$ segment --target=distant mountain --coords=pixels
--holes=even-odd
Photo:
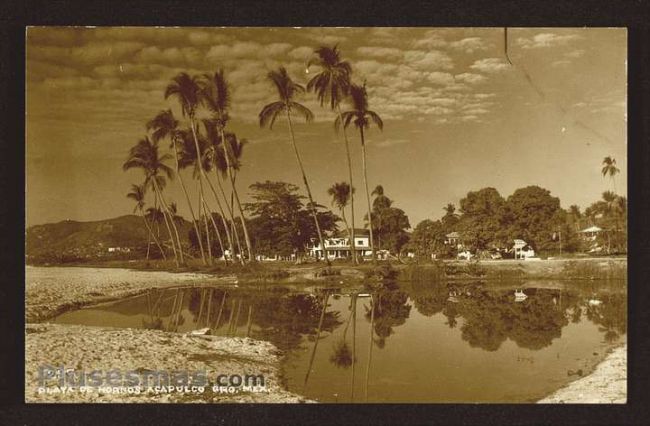
[[[146,250],[147,244],[147,230],[141,217],[134,215],[128,215],[115,218],[90,222],[81,222],[68,220],[56,223],[32,226],[26,229],[26,252],[28,263],[58,263],[94,259],[108,257],[135,257]],[[185,246],[189,243],[188,238],[188,232],[191,227],[191,223],[183,220],[179,227],[179,234]],[[160,224],[160,231],[161,238],[168,239],[165,224]],[[117,250],[113,249],[109,253],[109,248],[120,248]],[[155,224],[154,231],[158,232]]]

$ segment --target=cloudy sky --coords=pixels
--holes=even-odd
[[[500,28],[115,28],[30,28],[27,32],[26,83],[26,112],[27,226],[63,220],[96,220],[131,213],[133,205],[125,196],[131,183],[141,183],[141,172],[120,170],[129,148],[146,133],[144,123],[162,109],[171,107],[180,116],[177,106],[163,97],[164,87],[180,70],[195,74],[224,69],[232,90],[231,130],[249,140],[237,184],[244,195],[252,182],[269,179],[301,183],[284,122],[278,122],[272,131],[258,128],[257,115],[264,105],[275,100],[265,73],[283,64],[298,82],[305,83],[311,75],[304,68],[315,46],[337,44],[352,65],[355,81],[367,81],[370,105],[386,122],[383,133],[373,128],[368,134],[369,186],[383,184],[386,194],[410,216],[412,227],[425,218],[440,218],[445,203],[457,203],[468,191],[492,185],[505,197],[521,186],[541,185],[560,198],[564,208],[576,203],[584,208],[612,185],[599,174],[602,157],[614,155],[620,167],[617,190],[625,194],[626,163],[626,33],[624,29],[508,29],[510,65],[504,55],[504,30]],[[326,188],[347,178],[344,143],[334,131],[332,114],[319,106],[311,94],[301,100],[317,115],[314,123],[297,125],[297,139],[316,200],[329,206]],[[362,189],[359,137],[351,131],[356,187]],[[179,201],[181,213],[189,217],[178,185],[169,185],[169,198]],[[357,215],[365,213],[358,202]]]

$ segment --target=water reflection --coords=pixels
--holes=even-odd
[[[388,283],[361,293],[344,294],[322,290],[304,294],[281,288],[192,288],[152,290],[142,296],[99,307],[67,313],[57,318],[57,322],[124,327],[137,327],[180,332],[197,331],[221,335],[248,337],[270,341],[286,353],[285,372],[289,389],[325,401],[361,401],[395,401],[504,401],[540,394],[566,378],[566,370],[586,367],[576,362],[587,362],[591,354],[602,353],[608,345],[625,339],[627,327],[627,298],[623,283],[575,283],[568,285],[497,285],[478,282],[462,283]],[[512,363],[527,364],[526,371],[512,371]],[[523,300],[514,296],[520,290],[527,295]]]

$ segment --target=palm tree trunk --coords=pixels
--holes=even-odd
[[[217,318],[214,326],[215,330],[219,328],[219,324],[226,301],[226,297],[227,293],[224,291],[222,298],[222,300]]]
[[[168,232],[174,255],[175,262],[177,267],[179,267],[179,259],[170,225],[167,216],[165,212],[166,211],[166,207],[156,181],[155,176],[152,180],[155,192],[160,202],[163,207],[164,213],[163,211],[163,216]]]
[[[351,250],[354,251],[353,237],[350,236],[353,235],[353,234],[348,223],[346,218],[345,213],[344,207],[341,208],[341,213],[344,224],[348,232],[349,239],[350,238],[352,238],[351,243]],[[356,256],[352,255],[353,260],[357,259],[356,258]]]
[[[303,392],[306,388],[307,384],[313,364],[315,357],[316,350],[320,339],[320,335],[322,330],[322,326],[329,297],[329,293],[326,293],[324,300],[318,325],[316,338],[314,344],[310,358],[307,371],[304,382]]]
[[[227,260],[225,256],[225,252],[223,242],[220,233],[213,216],[210,213],[210,220],[216,233],[218,242],[223,256],[226,263],[227,265]],[[209,209],[205,200],[203,198],[203,202],[205,210],[209,212]]]
[[[252,250],[250,239],[245,221],[243,210],[241,206],[240,200],[238,194],[232,174],[232,170],[230,162],[230,157],[228,152],[227,145],[225,139],[225,133],[223,128],[220,128],[220,133],[227,167],[227,171],[236,203],[240,215],[240,219],[242,226],[245,240],[247,248],[249,261],[254,260],[254,256]]]
[[[206,263],[205,253],[203,245],[199,227],[197,221],[185,184],[179,169],[178,154],[176,140],[176,138],[172,136],[173,147],[174,149],[175,171],[179,182],[185,196],[187,204],[189,208],[192,219],[192,221],[197,237],[199,244],[200,251],[203,264],[205,265]]]
[[[352,364],[351,373],[352,377],[351,384],[351,403],[354,399],[354,388],[355,370],[356,358],[355,360],[356,346],[356,315],[357,299],[357,295],[353,293],[352,298],[353,305],[352,308],[352,317],[353,315],[352,324]]]
[[[372,257],[373,264],[376,264],[376,257],[373,236],[373,226],[371,208],[370,193],[368,183],[367,172],[366,155],[366,151],[364,134],[363,127],[360,127],[360,133],[362,149],[362,164],[364,175],[364,181],[366,193],[368,213],[370,245],[371,245]]]
[[[141,214],[144,222],[147,228],[149,233],[149,237],[154,239],[154,241],[161,252],[162,256],[166,261],[166,256],[163,249],[162,248],[152,229],[148,223],[145,216],[143,212],[141,210]],[[149,246],[148,248],[147,253],[147,260],[148,258],[149,250]],[[150,245],[148,242],[148,246]]]
[[[229,227],[227,223],[224,220],[224,225],[228,233],[232,235],[237,245],[237,249],[240,254],[242,264],[244,264],[243,252],[241,248],[241,242],[239,237],[239,233],[235,224],[233,205],[228,203],[227,197],[224,190],[223,186],[221,182],[221,178],[215,169],[215,173],[217,177],[217,183],[221,194],[224,200],[229,216],[230,221],[232,226],[231,231],[228,231]],[[233,258],[235,253],[234,249],[234,245],[232,245],[232,239],[231,241],[231,250]],[[215,193],[214,193],[217,198],[216,191]]]
[[[228,227],[227,218],[225,214],[222,206],[218,196],[211,181],[206,174],[206,179],[208,183],[219,210],[226,234],[227,239],[229,244],[229,248],[232,256],[234,256],[234,246],[233,239]],[[220,186],[220,184],[218,172],[215,168],[215,173],[217,176],[217,180]],[[230,220],[233,221],[232,215],[229,209]],[[227,260],[224,253],[224,258]],[[225,201],[227,205],[227,200],[225,200]],[[234,257],[233,258],[234,263]]]
[[[351,222],[352,226],[349,235],[351,239],[351,246],[353,258],[353,263],[357,265],[357,255],[355,245],[355,235],[354,231],[355,227],[354,195],[353,177],[352,170],[352,164],[348,138],[345,126],[342,126],[342,129],[344,137],[348,166],[350,193],[351,217]],[[340,124],[344,124],[343,123],[342,115],[340,105],[337,105],[337,110]]]
[[[208,217],[208,212],[206,211],[203,196],[203,186],[202,181],[199,177],[199,206],[198,204],[199,212],[199,216],[203,211],[203,216],[204,228],[206,233],[206,237],[208,256],[208,264],[212,265],[213,256],[212,255],[211,242],[209,232],[208,220],[207,215]],[[201,241],[201,237],[198,233],[199,241]]]
[[[374,305],[374,298],[371,294],[371,316],[370,325],[369,340],[368,361],[366,370],[365,391],[365,402],[369,401],[368,400],[368,391],[370,372],[371,363],[372,357],[373,335],[375,306]]]
[[[174,234],[176,238],[178,245],[179,259],[181,264],[185,264],[181,241],[179,236],[177,227],[174,221],[173,216],[168,206],[156,181],[155,176],[153,180],[154,185],[158,192],[160,199],[161,204],[169,217],[169,221],[171,222],[171,226],[174,231]],[[172,236],[170,230],[170,238],[174,238]]]
[[[294,151],[302,176],[303,182],[307,192],[310,204],[310,208],[316,227],[320,245],[323,250],[324,255],[327,265],[331,267],[331,264],[325,247],[319,222],[317,216],[315,205],[310,188],[299,153],[297,147],[290,112],[287,106],[287,116],[291,138],[292,144]]]
[[[148,262],[149,260],[150,250],[150,246],[152,234],[143,212],[140,209],[140,212],[145,223],[147,230],[148,230],[147,241],[146,261]]]

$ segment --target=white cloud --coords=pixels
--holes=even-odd
[[[552,33],[540,33],[530,38],[521,37],[517,39],[517,44],[525,49],[529,49],[549,47],[560,45],[566,45],[570,41],[577,40],[581,38],[580,36],[574,34],[560,35]]]
[[[476,51],[482,50],[486,50],[487,46],[480,37],[469,37],[453,42],[449,43],[450,47],[456,50],[462,51],[470,54]]]
[[[362,56],[365,56],[373,58],[393,60],[401,59],[403,55],[402,50],[396,48],[384,47],[369,47],[366,46],[357,48],[357,53]]]
[[[430,71],[442,69],[443,70],[448,70],[453,68],[453,62],[450,56],[443,52],[435,50],[426,51],[416,50],[409,50],[404,53],[404,63],[416,69],[424,71]]]
[[[475,61],[470,67],[471,69],[487,73],[497,73],[509,69],[510,65],[503,60],[498,58],[486,58]]]
[[[470,84],[477,84],[482,82],[486,80],[486,77],[480,74],[470,73],[463,73],[455,75],[456,82],[457,81]]]

